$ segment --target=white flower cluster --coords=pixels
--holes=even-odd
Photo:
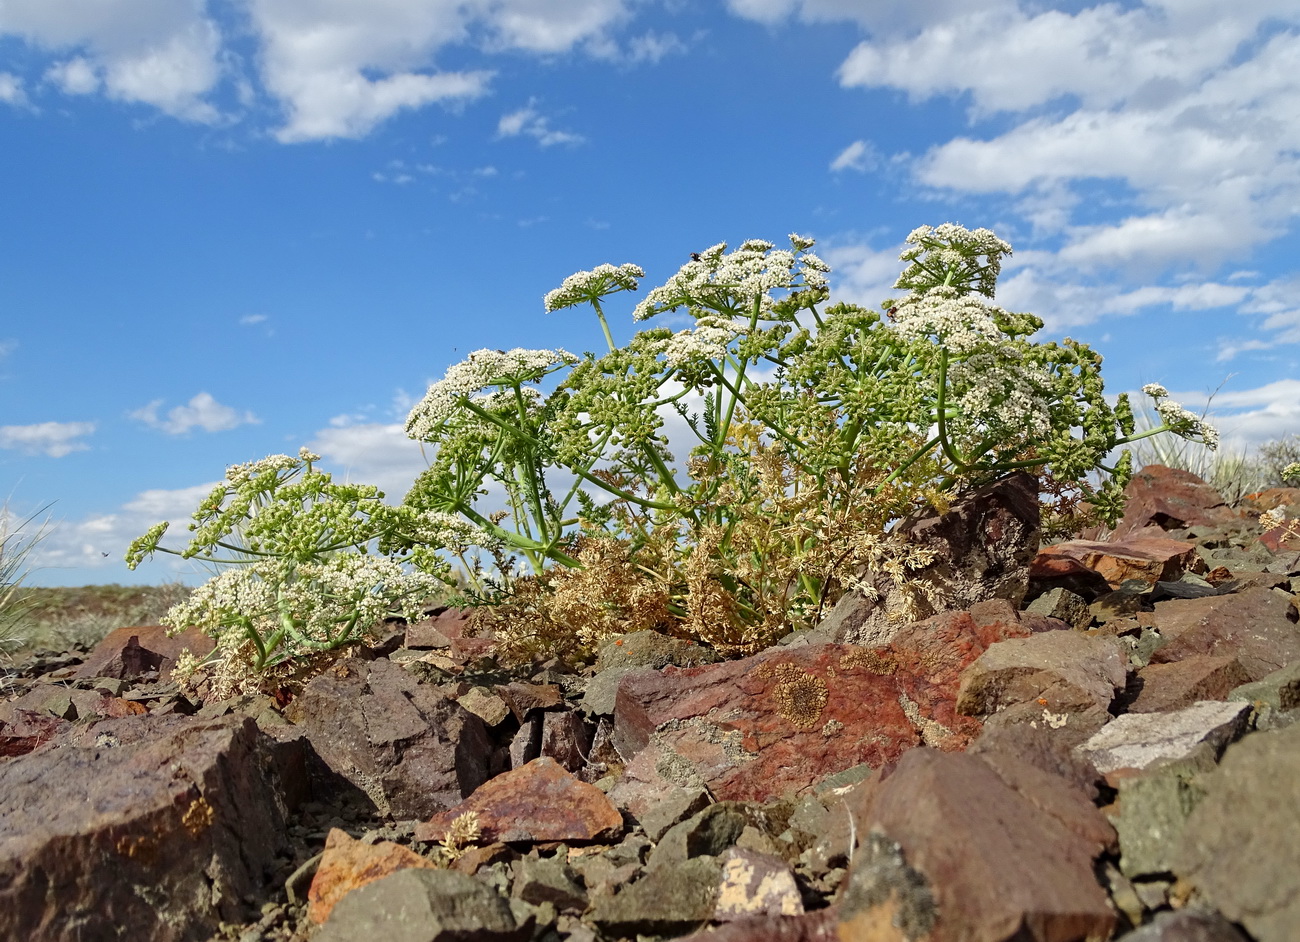
[[[1010,244],[1000,239],[990,229],[982,228],[972,231],[953,223],[946,223],[936,227],[922,226],[912,231],[905,241],[911,246],[900,254],[900,260],[911,263],[900,277],[897,287],[902,287],[919,273],[921,255],[927,256],[924,268],[927,272],[973,270],[977,258],[984,255],[987,264],[979,268],[976,289],[986,296],[992,297],[1001,268],[1001,257],[1013,253]]]
[[[294,469],[299,465],[300,459],[286,454],[276,454],[254,461],[247,462],[230,466],[226,472],[226,479],[229,485],[237,488],[249,480],[262,474]]]
[[[727,243],[719,243],[697,254],[663,285],[650,291],[632,312],[635,320],[645,320],[663,311],[685,306],[704,306],[715,310],[739,307],[747,312],[757,299],[763,314],[769,313],[773,305],[769,292],[779,289],[827,287],[829,266],[817,256],[807,251],[815,242],[811,239],[791,233],[789,237],[794,250],[775,250],[773,243],[763,240],[748,240],[732,253],[726,253]]]
[[[1220,440],[1218,431],[1215,427],[1185,408],[1181,404],[1167,398],[1169,392],[1163,385],[1156,383],[1148,383],[1142,387],[1143,393],[1157,400],[1155,408],[1163,423],[1176,433],[1182,435],[1198,435],[1210,450],[1217,450]]]
[[[1036,367],[1017,364],[1015,350],[982,351],[954,364],[948,372],[950,385],[958,390],[957,403],[967,423],[986,429],[1003,431],[1008,440],[1023,441],[1043,440],[1051,433],[1051,419],[1048,401],[1051,379],[1044,371]]]
[[[960,294],[956,288],[940,286],[920,295],[913,294],[899,302],[893,313],[895,328],[900,335],[909,340],[917,340],[935,336],[954,354],[965,354],[1001,338],[1002,334],[992,316],[998,309],[986,303],[978,296]]]
[[[466,553],[477,547],[486,549],[490,551],[501,547],[501,541],[479,526],[462,517],[440,511],[427,511],[421,515],[417,537],[420,542],[430,546],[440,547],[458,555]]]
[[[720,360],[726,357],[729,343],[738,335],[739,328],[728,320],[718,317],[701,317],[695,328],[679,331],[667,340],[664,350],[666,362],[672,367],[703,360]]]
[[[484,349],[472,353],[463,361],[450,367],[442,380],[431,384],[422,400],[411,410],[406,423],[406,433],[413,439],[426,440],[432,437],[459,406],[462,398],[474,396],[493,387],[538,380],[557,366],[578,362],[578,357],[561,349],[552,350],[516,348],[508,351]]]
[[[619,266],[603,264],[590,271],[580,271],[565,278],[560,287],[549,292],[544,297],[545,310],[549,312],[598,299],[619,290],[636,290],[638,286],[637,279],[645,276],[644,269],[634,264],[626,263]]]

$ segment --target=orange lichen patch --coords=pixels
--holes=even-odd
[[[379,841],[374,844],[367,844],[352,838],[342,830],[335,828],[328,834],[323,855],[308,892],[308,919],[317,924],[324,923],[337,902],[351,891],[402,869],[415,868],[436,869],[434,862],[400,845],[387,841]]]
[[[810,729],[817,726],[828,699],[829,694],[826,682],[811,674],[800,672],[798,676],[778,683],[772,690],[772,696],[777,705],[778,712],[797,728]]]
[[[889,675],[894,673],[897,669],[898,665],[892,654],[887,651],[863,650],[849,652],[841,656],[839,660],[839,670],[849,670],[853,668],[864,668],[876,674]]]
[[[215,815],[214,810],[204,797],[201,796],[192,802],[182,817],[182,823],[191,837],[197,839],[202,832],[211,826]]]
[[[120,838],[116,841],[115,848],[118,854],[125,857],[139,860],[147,864],[151,863],[156,857],[159,849],[159,841],[154,835],[128,835]]]

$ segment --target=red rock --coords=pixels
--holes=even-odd
[[[1136,676],[1140,686],[1137,694],[1127,706],[1127,713],[1157,713],[1178,710],[1203,700],[1227,700],[1230,692],[1239,685],[1249,682],[1250,677],[1235,657],[1219,657],[1204,655],[1193,655],[1174,662],[1150,664],[1138,671]]]
[[[1241,514],[1226,505],[1222,495],[1196,475],[1184,470],[1158,465],[1147,465],[1133,475],[1125,490],[1128,500],[1123,518],[1115,527],[1114,536],[1121,537],[1155,525],[1165,530],[1194,526],[1218,526],[1241,520]]]
[[[1300,659],[1300,630],[1290,616],[1295,610],[1288,595],[1272,589],[1250,588],[1230,595],[1163,601],[1155,604],[1153,616],[1155,627],[1166,640],[1153,654],[1152,663],[1169,663],[1194,655],[1210,655],[1236,658],[1252,682]]]
[[[1259,542],[1273,553],[1287,553],[1300,551],[1300,520],[1290,520],[1285,523],[1262,533],[1259,537]]]
[[[706,785],[718,800],[762,800],[805,791],[831,774],[865,762],[875,769],[922,743],[945,749],[962,749],[981,731],[979,722],[954,710],[960,672],[994,642],[1064,625],[1057,620],[1017,612],[1001,600],[978,604],[968,612],[949,612],[900,628],[891,644],[879,649],[833,644],[771,649],[751,658],[694,668],[630,673],[620,683],[615,714],[614,743],[635,773],[637,753],[651,746],[664,758],[653,765],[678,769],[680,786]]]
[[[1244,498],[1243,503],[1257,511],[1262,512],[1283,507],[1300,507],[1300,488],[1290,487],[1277,487],[1250,494]]]
[[[126,680],[136,680],[147,671],[158,670],[160,680],[167,680],[177,658],[183,650],[188,650],[199,658],[213,651],[215,644],[212,638],[195,628],[189,628],[173,636],[169,636],[167,627],[155,625],[117,628],[97,644],[74,674],[75,678],[111,677]]]
[[[1102,575],[1071,556],[1058,550],[1057,544],[1041,548],[1031,563],[1028,596],[1036,598],[1054,589],[1061,588],[1081,597],[1086,601],[1092,601],[1111,590],[1111,586]]]
[[[1099,573],[1111,587],[1117,588],[1127,579],[1138,579],[1153,584],[1158,581],[1177,581],[1184,572],[1203,571],[1204,565],[1197,553],[1195,543],[1170,539],[1144,531],[1108,542],[1073,540],[1047,547],[1040,552],[1039,558],[1070,558]]]
[[[937,906],[927,942],[1006,942],[1011,939],[1039,942],[1069,942],[1109,938],[1117,920],[1106,893],[1093,875],[1093,861],[1114,838],[1097,810],[1085,802],[1031,800],[1005,782],[984,760],[970,755],[919,748],[903,756],[893,769],[874,777],[847,797],[854,811],[859,836],[878,833],[898,844],[907,866],[924,878]],[[859,860],[855,857],[845,897],[867,874],[858,872]],[[1062,779],[1057,785],[1044,780],[1034,783],[1033,789],[1070,788]],[[869,934],[841,935],[846,939],[869,939]]]
[[[415,868],[436,869],[435,862],[393,842],[381,841],[370,844],[352,838],[341,829],[332,828],[327,837],[324,851],[308,892],[308,919],[317,924],[324,923],[337,902],[353,890],[402,869]]]
[[[443,607],[435,610],[428,618],[407,625],[403,646],[412,649],[445,648],[450,646],[453,640],[465,637],[472,609]]]
[[[993,644],[970,665],[962,675],[956,708],[964,714],[986,716],[1012,705],[1032,702],[1052,712],[1078,712],[1094,707],[1108,708],[1117,690],[1123,689],[1126,679],[1125,658],[1117,640],[1103,635],[1089,635],[1073,631],[1040,632],[1025,638],[1012,638]]]
[[[416,839],[426,841],[441,841],[454,819],[469,812],[477,813],[481,839],[485,842],[593,841],[619,832],[623,823],[621,814],[600,789],[579,780],[550,758],[542,757],[488,781],[463,802],[434,816],[416,828]]]
[[[16,709],[8,719],[0,722],[0,757],[12,757],[25,755],[42,745],[54,739],[71,725],[68,721],[40,711]]]

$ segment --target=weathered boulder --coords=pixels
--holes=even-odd
[[[213,651],[215,643],[212,637],[193,627],[172,636],[164,625],[149,626],[121,627],[111,632],[94,647],[74,675],[77,679],[103,677],[135,680],[150,671],[157,671],[160,678],[166,681],[179,655],[186,649],[199,658]]]
[[[127,937],[162,942],[209,939],[221,922],[238,922],[246,917],[245,902],[261,891],[285,842],[280,773],[286,768],[284,749],[260,733],[251,719],[234,717],[208,721],[177,716],[136,716],[92,723],[28,754],[0,762],[0,938],[38,942]]]
[[[1241,521],[1242,514],[1228,506],[1220,493],[1198,476],[1188,471],[1151,463],[1134,473],[1125,489],[1127,500],[1124,515],[1114,529],[1114,537],[1120,537],[1150,527],[1172,530],[1195,526],[1202,527],[1217,527]]]
[[[425,818],[456,803],[486,780],[491,745],[483,721],[431,686],[420,684],[412,674],[387,659],[368,661],[348,657],[312,680],[284,714],[302,730],[327,767],[366,793],[382,813],[401,818]]]
[[[1189,816],[1174,861],[1173,872],[1196,888],[1213,907],[1229,919],[1243,926],[1257,942],[1291,942],[1300,936],[1300,867],[1296,863],[1300,842],[1300,725],[1294,725],[1284,729],[1256,733],[1229,747],[1217,770],[1196,779],[1206,794]]]
[[[1093,862],[1113,840],[1113,832],[1091,804],[1063,797],[1071,788],[1064,780],[1040,772],[1040,777],[1025,775],[1014,788],[980,757],[923,748],[905,754],[892,770],[868,781],[848,798],[854,811],[859,838],[877,832],[897,844],[905,865],[923,880],[925,890],[912,892],[912,921],[934,942],[1007,942],[1012,938],[1042,942],[1075,942],[1087,938],[1108,938],[1117,920],[1106,893],[1094,877]],[[925,893],[932,894],[934,906],[928,915],[923,904]],[[893,911],[902,912],[906,894],[900,894]],[[856,857],[850,871],[851,887],[859,864]],[[846,938],[872,938],[863,932]]]

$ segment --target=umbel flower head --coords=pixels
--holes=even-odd
[[[454,413],[462,401],[483,393],[537,381],[560,367],[578,362],[578,357],[564,350],[514,348],[508,351],[484,349],[473,352],[463,361],[450,367],[443,379],[430,385],[424,397],[407,416],[406,431],[409,437],[419,440],[429,440]]]
[[[627,263],[619,266],[603,264],[589,271],[581,271],[567,277],[558,288],[547,293],[544,298],[545,309],[548,313],[565,308],[593,302],[616,292],[625,290],[634,291],[638,286],[637,279],[645,276],[644,270],[635,264]]]

